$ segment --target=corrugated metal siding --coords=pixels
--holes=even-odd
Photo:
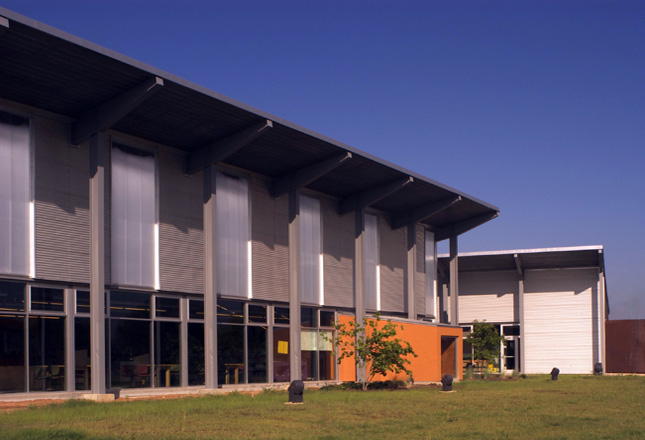
[[[594,328],[597,328],[598,318],[592,298],[597,297],[598,274],[596,269],[582,269],[580,270],[545,271],[526,271],[525,278],[524,311],[525,363],[526,373],[549,373],[553,367],[559,368],[561,373],[566,374],[578,373],[587,374],[593,372],[594,352],[597,348],[597,337],[594,343]]]
[[[407,249],[406,228],[400,228],[393,231],[388,222],[383,217],[379,217],[379,234],[380,248],[379,257],[381,296],[381,310],[388,312],[406,312],[406,296],[404,288],[405,269],[407,264]]]
[[[416,246],[415,291],[415,317],[418,315],[425,315],[425,306],[426,302],[425,293],[426,284],[425,275],[425,229],[423,226],[416,224]]]
[[[289,298],[288,247],[288,194],[275,199],[270,196],[267,182],[257,178],[250,179],[251,211],[252,261],[252,276],[253,298],[259,299],[288,302]]]
[[[498,271],[488,272],[460,273],[459,280],[459,321],[464,324],[471,323],[475,320],[501,323],[514,322],[516,317],[519,318],[519,302],[516,301],[519,289],[519,280],[517,272]]]
[[[354,243],[354,214],[338,216],[334,201],[322,199],[321,204],[323,226],[324,302],[326,306],[345,307],[354,307],[354,285],[353,281]]]
[[[203,263],[204,259],[203,224],[203,173],[201,172],[189,177],[184,174],[184,166],[185,156],[169,149],[161,149],[157,154],[157,164],[159,176],[159,264],[160,286],[162,290],[196,293],[203,293]]]
[[[33,119],[35,130],[35,218],[36,278],[70,282],[89,283],[90,273],[89,180],[89,150],[87,143],[78,148],[73,148],[68,145],[68,129],[67,124],[39,117]]]

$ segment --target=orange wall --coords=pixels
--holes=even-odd
[[[457,368],[459,379],[462,379],[463,362],[462,357],[462,329],[458,327],[448,327],[429,324],[404,323],[392,321],[404,329],[397,329],[397,337],[410,343],[418,357],[407,357],[412,362],[407,366],[413,373],[414,381],[441,381],[441,336],[452,336],[457,338]],[[344,359],[339,366],[339,380],[344,381],[356,381],[356,365],[354,359]],[[403,373],[398,375],[391,373],[386,377],[376,376],[373,380],[396,379],[404,380],[408,377]],[[339,323],[346,325],[355,318],[345,315],[339,315]],[[381,327],[387,321],[382,318]]]

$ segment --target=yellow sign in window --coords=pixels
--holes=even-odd
[[[277,346],[277,350],[278,354],[288,354],[288,341],[280,341],[279,339]]]

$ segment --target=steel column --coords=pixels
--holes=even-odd
[[[208,165],[204,170],[204,201],[203,205],[204,239],[204,324],[205,336],[204,340],[205,368],[205,383],[206,389],[216,389],[218,385],[217,372],[217,292],[216,274],[217,262],[216,223],[216,171],[214,165]]]
[[[354,269],[355,310],[355,318],[358,325],[362,324],[365,317],[365,258],[364,254],[365,238],[365,214],[363,209],[359,209],[355,211],[355,246]],[[366,371],[364,367],[360,368],[357,363],[356,370],[356,379],[360,382],[364,381],[366,377]]]
[[[296,189],[292,189],[289,193],[289,224],[288,228],[289,260],[289,286],[290,300],[289,304],[290,316],[290,345],[289,349],[290,369],[290,380],[301,380],[301,345],[300,341],[301,337],[301,316],[299,284],[300,270],[300,192]]]
[[[458,285],[458,236],[453,234],[450,238],[450,269],[449,273],[450,279],[450,299],[451,303],[450,318],[450,325],[459,325],[458,302],[458,294],[459,290]]]
[[[407,227],[407,299],[408,319],[416,319],[417,316],[415,306],[415,301],[416,293],[415,288],[416,272],[417,258],[416,253],[417,249],[416,240],[416,223],[410,223]]]
[[[91,341],[90,345],[91,363],[91,393],[96,394],[106,394],[105,358],[106,349],[105,344],[105,266],[104,262],[105,242],[104,224],[105,208],[105,133],[100,131],[90,135],[90,258],[90,335]]]

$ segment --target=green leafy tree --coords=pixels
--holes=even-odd
[[[355,320],[345,324],[335,324],[336,333],[334,337],[321,333],[324,339],[333,343],[339,350],[338,363],[347,358],[355,357],[358,367],[362,368],[369,367],[369,374],[365,381],[361,383],[363,391],[367,389],[368,384],[377,374],[385,375],[389,372],[399,373],[404,372],[411,380],[412,372],[406,367],[410,362],[408,356],[417,357],[409,342],[396,338],[398,328],[403,330],[403,326],[395,324],[388,320],[380,327],[381,319],[378,313],[371,319],[364,318],[360,325]]]
[[[496,364],[496,360],[500,358],[500,349],[502,345],[506,346],[506,339],[501,335],[493,324],[485,322],[480,322],[476,320],[473,323],[473,331],[467,336],[466,341],[472,345],[474,352],[473,356],[475,360],[485,361],[489,363]]]

